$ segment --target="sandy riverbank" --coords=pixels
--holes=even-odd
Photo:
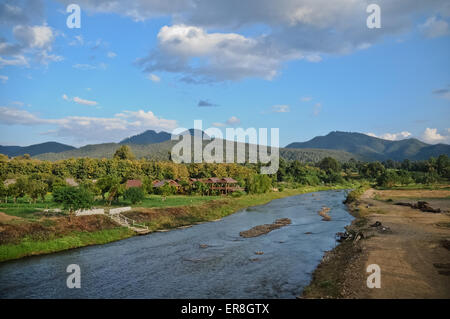
[[[303,298],[450,298],[450,254],[449,250],[450,232],[450,190],[379,190],[369,189],[354,203],[348,206],[356,218],[350,227],[353,231],[362,232],[365,238],[357,242],[345,241],[331,252],[326,253],[323,260],[314,273],[312,282],[303,292]],[[378,264],[381,270],[381,288],[367,289],[366,280],[369,275],[366,271],[367,265]],[[443,213],[427,213],[410,207],[394,205],[398,201],[415,203],[420,200],[426,200],[432,207],[441,209]],[[386,226],[386,230],[370,226],[377,221]]]

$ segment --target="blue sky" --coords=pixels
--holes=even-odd
[[[369,2],[341,0],[330,2],[306,0],[260,1],[228,1],[178,0],[170,2],[154,1],[132,1],[119,4],[109,0],[77,1],[81,8],[81,29],[69,29],[66,25],[66,1],[3,1],[0,5],[0,145],[26,145],[52,140],[77,146],[103,142],[114,142],[149,129],[170,131],[177,127],[192,127],[195,119],[203,120],[204,127],[280,128],[280,145],[301,141],[336,130],[366,133],[388,139],[415,137],[430,143],[450,143],[450,133],[450,44],[449,27],[450,7],[447,1],[433,0],[419,6],[415,0],[399,0],[395,6],[386,1],[380,1],[382,29],[368,29],[364,23],[369,14],[364,10]]]

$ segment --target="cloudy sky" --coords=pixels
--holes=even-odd
[[[52,140],[79,146],[92,143],[115,142],[148,129],[171,131],[177,127],[192,127],[195,119],[202,119],[204,127],[280,128],[280,145],[304,140],[336,130],[359,132],[388,139],[418,138],[429,143],[450,143],[450,2],[446,0],[276,0],[137,0],[133,1],[99,0],[42,1],[36,0],[0,0],[0,145],[26,145]],[[367,5],[377,3],[381,9],[381,29],[367,29]],[[68,29],[66,8],[72,2],[81,7],[81,28]]]

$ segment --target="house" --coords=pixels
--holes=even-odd
[[[141,180],[127,180],[126,185],[126,189],[128,189],[134,187],[142,187],[142,185],[143,185]]]
[[[210,184],[211,186],[210,185],[211,190],[218,190],[220,193],[225,194],[231,193],[235,191],[242,190],[241,186],[240,188],[238,184],[238,182],[234,179],[229,177],[221,178],[215,177],[205,178],[207,179],[198,180],[206,184]]]
[[[164,186],[166,184],[170,184],[168,185],[173,186],[177,188],[177,189],[182,186],[181,185],[175,181],[170,179],[167,179],[159,181],[157,180],[153,181],[152,185],[153,185],[154,188],[158,188]]]

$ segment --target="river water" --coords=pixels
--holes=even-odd
[[[186,228],[140,236],[104,245],[86,247],[48,255],[32,257],[0,264],[0,298],[295,298],[311,280],[311,274],[320,262],[324,252],[335,247],[335,233],[343,230],[353,219],[342,203],[346,195],[346,191],[325,191],[277,199],[265,205],[249,208],[224,218],[220,221],[201,224]],[[255,238],[241,238],[238,233],[254,226],[273,222],[279,218],[291,218],[292,224]],[[66,281],[69,274],[65,270],[69,264],[78,264],[81,270],[81,289],[67,289]],[[331,221],[323,221],[317,213],[324,206],[330,207]],[[202,243],[209,247],[201,248]],[[263,252],[262,256],[254,253]]]

